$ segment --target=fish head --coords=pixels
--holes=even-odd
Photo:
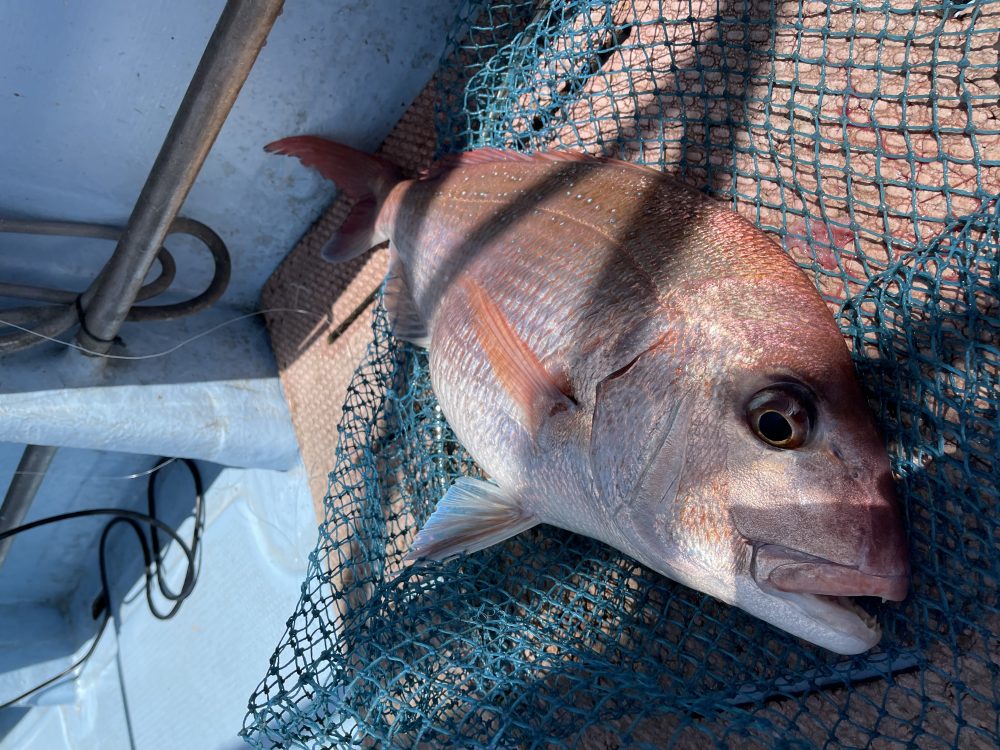
[[[629,434],[643,436],[632,476],[615,484],[623,490],[617,518],[625,545],[644,563],[673,578],[734,605],[790,633],[840,654],[856,654],[872,648],[881,638],[880,626],[850,597],[869,596],[901,601],[907,594],[910,570],[901,512],[885,448],[861,390],[846,345],[823,302],[783,323],[778,315],[740,311],[731,294],[725,294],[725,314],[690,326],[672,339],[679,343],[641,356],[624,376],[633,378],[628,408],[644,414]],[[658,372],[662,387],[652,384]]]
[[[825,367],[827,377],[816,377],[815,368],[774,368],[764,376],[743,372],[742,382],[731,383],[737,422],[731,433],[732,448],[725,458],[728,512],[736,544],[742,548],[735,570],[736,605],[765,619],[781,618],[781,627],[838,653],[859,653],[873,647],[882,635],[876,621],[850,599],[862,595],[897,601],[905,599],[909,585],[910,567],[900,505],[883,444],[856,380],[848,357],[838,373]]]

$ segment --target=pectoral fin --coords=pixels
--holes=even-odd
[[[512,328],[502,312],[484,290],[469,276],[464,281],[473,313],[473,324],[478,338],[500,383],[517,404],[520,413],[518,421],[534,436],[543,420],[557,413],[577,409],[577,402],[559,384],[556,379]]]
[[[477,479],[462,477],[457,480],[439,502],[436,509],[418,534],[407,556],[407,560],[424,559],[440,560],[459,554],[475,552],[498,543],[536,525],[539,521],[530,513],[525,511],[515,497],[493,484]]]

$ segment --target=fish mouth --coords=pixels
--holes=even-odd
[[[765,585],[760,588],[764,596],[779,600],[799,613],[800,618],[804,615],[805,628],[790,626],[790,620],[772,623],[796,635],[839,654],[850,655],[863,653],[878,644],[882,635],[881,627],[876,618],[849,597],[783,592]]]
[[[853,596],[871,596],[894,601],[901,601],[906,598],[909,585],[909,573],[905,566],[899,570],[886,573],[877,573],[865,570],[859,566],[846,566],[796,550],[773,544],[755,546],[751,568],[751,574],[758,585],[767,586],[782,592],[819,595],[831,598],[843,598]]]
[[[904,562],[902,568],[887,575],[868,572],[859,567],[847,566],[778,545],[767,544],[755,546],[750,572],[754,582],[764,597],[781,600],[806,617],[801,621],[803,629],[789,627],[789,619],[774,623],[826,648],[842,654],[860,653],[873,647],[881,639],[881,629],[876,619],[850,597],[857,596],[871,596],[896,601],[905,599],[909,585],[908,565]]]

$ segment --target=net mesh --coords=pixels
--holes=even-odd
[[[810,646],[693,590],[664,579],[598,542],[543,525],[488,550],[442,564],[401,564],[414,535],[454,477],[479,473],[445,423],[430,389],[425,354],[390,338],[383,309],[376,307],[372,343],[348,391],[323,524],[297,609],[250,704],[243,735],[256,747],[762,747],[997,747],[1000,694],[1000,534],[997,523],[1000,383],[1000,2],[882,3],[753,0],[593,2],[552,0],[469,7],[459,18],[438,77],[440,152],[488,146],[527,150],[573,148],[646,162],[724,200],[777,238],[815,280],[845,333],[888,446],[905,505],[914,572],[911,596],[902,604],[872,605],[885,630],[878,649],[849,659]]]

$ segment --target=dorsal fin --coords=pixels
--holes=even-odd
[[[465,152],[449,154],[442,157],[419,175],[418,179],[432,179],[454,169],[474,165],[516,162],[524,163],[537,162],[559,162],[605,164],[615,164],[659,175],[663,173],[651,168],[606,156],[598,156],[576,151],[558,151],[529,153],[491,148],[481,148]]]

